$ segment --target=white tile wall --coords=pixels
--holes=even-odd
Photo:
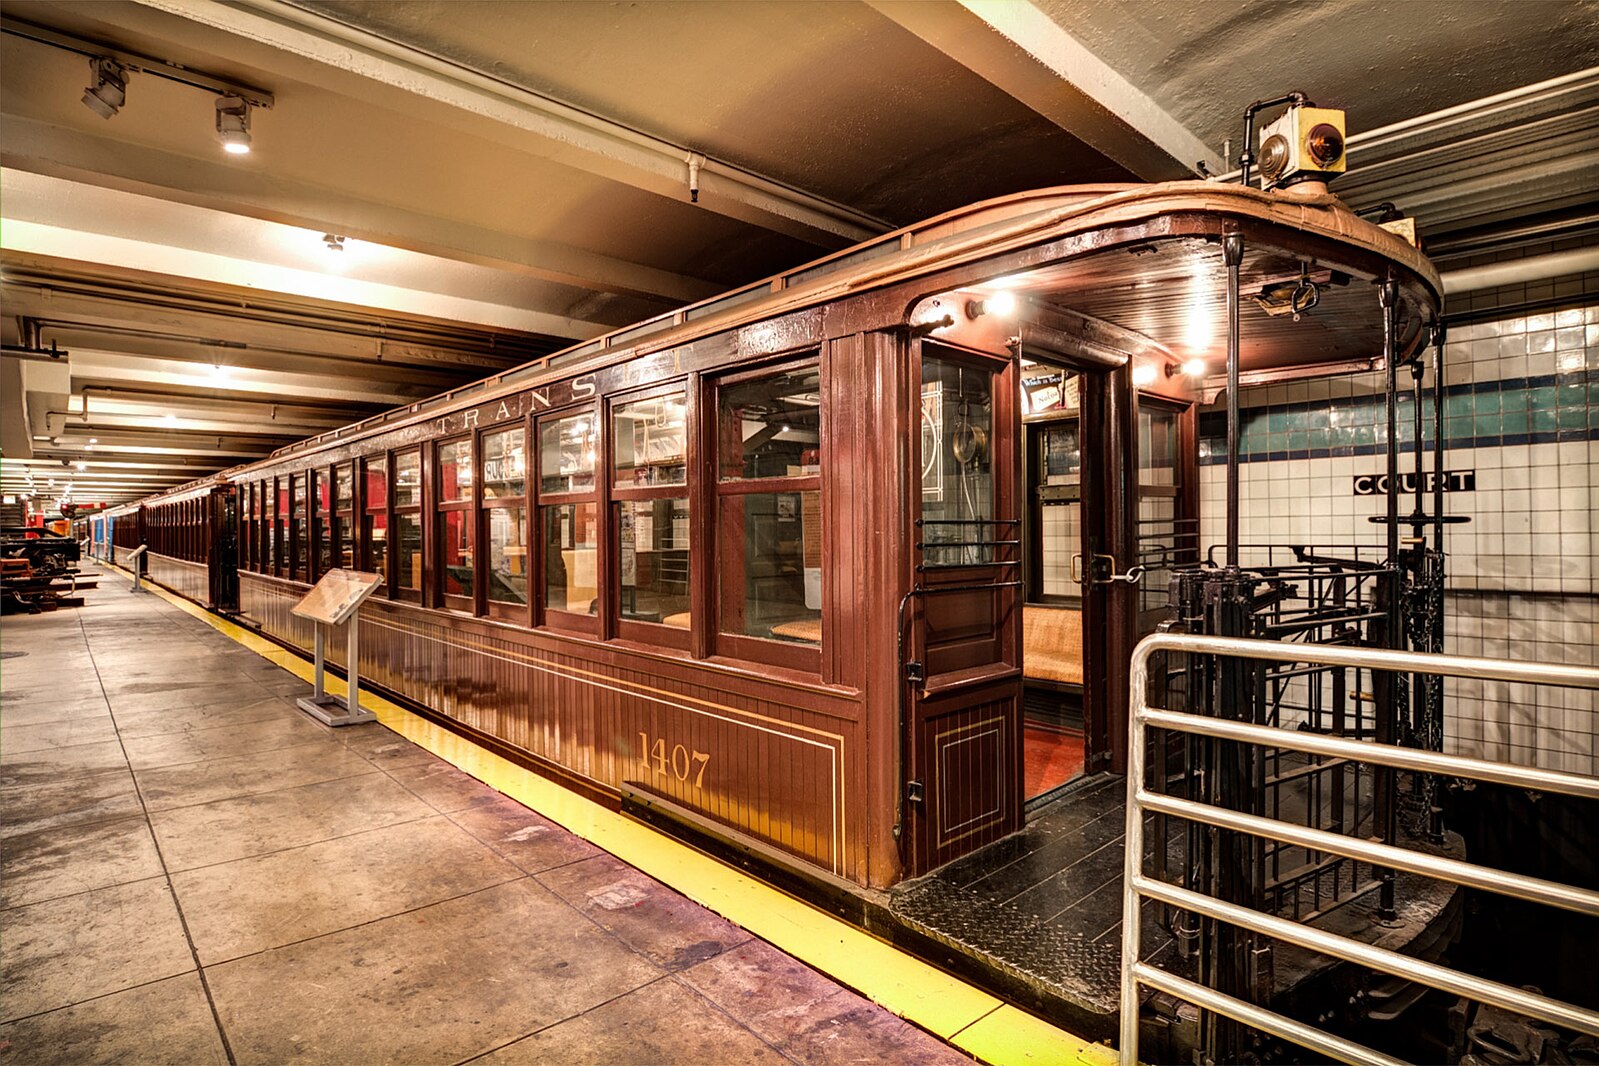
[[[1468,515],[1473,521],[1447,530],[1446,652],[1534,661],[1599,665],[1599,443],[1585,440],[1449,451],[1445,467],[1452,471],[1476,469],[1476,490],[1445,497],[1449,513]],[[1455,680],[1446,686],[1446,750],[1576,772],[1599,773],[1599,703],[1592,692]],[[1380,558],[1384,529],[1366,521],[1386,508],[1383,497],[1353,495],[1354,476],[1385,471],[1385,456],[1371,456],[1243,463],[1240,470],[1242,544],[1311,543],[1336,547],[1359,545]],[[1446,377],[1450,384],[1552,374],[1583,367],[1599,369],[1599,305],[1462,327],[1450,339]],[[1379,374],[1246,390],[1239,400],[1245,406],[1302,402],[1382,391]],[[1201,542],[1219,552],[1224,537],[1225,467],[1201,467]],[[1265,562],[1264,552],[1245,550],[1243,562]],[[1401,452],[1401,472],[1413,466]]]
[[[1043,589],[1045,595],[1081,596],[1081,586],[1070,578],[1070,558],[1081,550],[1080,504],[1047,505],[1041,508],[1041,562]]]

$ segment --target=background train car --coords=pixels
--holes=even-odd
[[[235,489],[232,483],[220,477],[144,500],[140,513],[143,541],[146,545],[145,572],[151,580],[172,591],[215,610],[229,612],[238,610],[237,561],[238,520]]]
[[[144,520],[144,505],[140,503],[131,503],[107,509],[104,513],[107,529],[108,542],[106,561],[121,565],[129,565],[126,554],[145,544]],[[137,563],[143,573],[144,562]]]

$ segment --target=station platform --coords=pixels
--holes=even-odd
[[[0,633],[0,918],[0,1062],[807,1063],[1108,1062],[1112,1057],[827,915],[493,756],[385,701],[362,694],[381,722],[329,730],[294,708],[310,669],[300,658],[160,590],[131,594],[120,572],[108,569],[82,609],[6,618]]]

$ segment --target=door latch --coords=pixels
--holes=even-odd
[[[1079,553],[1072,556],[1070,566],[1071,578],[1074,583],[1094,585],[1108,585],[1123,581],[1130,585],[1138,583],[1144,575],[1146,569],[1142,566],[1133,566],[1124,573],[1117,573],[1118,563],[1113,555],[1094,554],[1089,557],[1086,582],[1084,572],[1083,555]]]

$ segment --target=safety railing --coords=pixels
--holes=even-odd
[[[1261,912],[1144,875],[1145,815],[1163,814],[1591,916],[1599,916],[1599,892],[1494,869],[1451,858],[1230,810],[1219,806],[1150,791],[1147,782],[1147,731],[1153,728],[1407,770],[1599,800],[1599,776],[1582,775],[1168,710],[1149,705],[1151,659],[1164,652],[1351,667],[1384,672],[1502,681],[1599,690],[1599,668],[1364,648],[1289,644],[1272,641],[1179,634],[1158,634],[1145,638],[1133,653],[1120,998],[1120,1061],[1126,1066],[1138,1062],[1140,987],[1147,987],[1345,1063],[1394,1064],[1400,1060],[1342,1037],[1163,970],[1140,960],[1142,900],[1149,899],[1321,954],[1599,1037],[1599,1012]]]

